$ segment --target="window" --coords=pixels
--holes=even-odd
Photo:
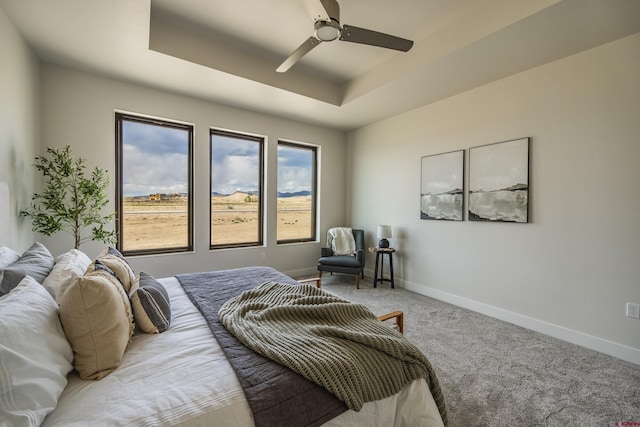
[[[277,243],[286,243],[316,240],[316,158],[317,151],[316,147],[309,146],[287,142],[278,141],[278,153],[277,210]]]
[[[211,248],[221,248],[263,245],[263,154],[264,138],[260,137],[212,129],[210,133],[211,191],[211,227],[210,244]]]
[[[192,250],[192,225],[193,221],[192,208],[192,156],[193,126],[161,120],[116,113],[116,188],[118,249],[126,254],[162,253]]]

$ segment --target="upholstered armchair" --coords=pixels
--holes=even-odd
[[[363,270],[365,265],[364,246],[364,230],[356,229],[352,229],[353,236],[355,241],[355,255],[336,255],[331,248],[331,240],[328,241],[328,247],[321,247],[321,256],[318,261],[317,268],[319,272],[319,277],[322,277],[323,272],[350,274],[355,275],[356,286],[359,290],[359,285],[360,277],[364,278],[364,274]]]

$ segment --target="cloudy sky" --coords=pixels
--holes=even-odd
[[[123,193],[125,197],[147,195],[157,193],[187,193],[188,149],[188,134],[186,130],[176,129],[128,121],[123,121]]]
[[[312,191],[312,161],[313,159],[311,150],[305,149],[301,149],[285,145],[278,145],[278,186],[277,191],[281,193],[287,192]]]
[[[259,188],[259,144],[255,141],[217,135],[212,136],[212,147],[211,155],[212,159],[211,180],[211,191],[215,193],[226,194],[231,194],[237,191],[247,192],[252,191],[257,191]]]
[[[187,193],[188,143],[188,131],[128,121],[123,121],[123,187],[124,196],[142,196],[157,193]],[[230,194],[236,191],[257,191],[259,182],[258,170],[259,154],[259,144],[253,141],[218,135],[214,135],[212,147],[212,192]],[[293,192],[311,190],[311,151],[283,145],[278,146],[278,192]]]

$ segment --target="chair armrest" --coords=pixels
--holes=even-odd
[[[333,256],[333,251],[331,248],[327,247],[322,247],[321,250],[321,255],[322,257],[326,257]]]
[[[401,311],[392,311],[394,312],[387,313],[377,317],[379,320],[384,321],[395,318],[395,324],[397,327],[398,331],[402,334],[403,334],[403,323],[404,325],[403,312]]]
[[[315,282],[315,284],[317,288],[321,288],[321,278],[319,277],[313,277],[315,278],[310,278],[306,279],[298,280],[297,281],[302,284],[307,283],[311,283]]]

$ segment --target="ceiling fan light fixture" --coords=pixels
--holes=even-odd
[[[295,50],[275,71],[281,73],[285,72],[310,51],[323,42],[330,42],[339,38],[342,41],[374,46],[405,52],[409,51],[413,45],[413,41],[384,33],[345,24],[343,28],[340,24],[340,7],[337,0],[305,0],[306,7],[314,23],[314,33]]]
[[[316,38],[324,42],[332,41],[338,38],[341,33],[341,29],[338,23],[333,21],[317,21],[315,24],[315,29],[314,33]]]

